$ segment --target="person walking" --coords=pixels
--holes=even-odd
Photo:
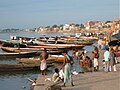
[[[110,53],[110,62],[109,71],[112,71],[113,68],[113,71],[117,71],[116,68],[116,55],[113,49],[114,48],[111,48]]]
[[[64,82],[63,87],[65,87],[67,82],[68,84],[70,82],[72,87],[73,86],[74,86],[72,77],[71,66],[72,61],[73,63],[73,59],[71,59],[71,57],[67,54],[67,50],[66,52],[65,50],[63,54],[65,59],[64,58],[64,62],[62,68],[64,67]]]
[[[40,65],[41,74],[44,75],[46,75],[47,66],[47,62],[46,61],[48,57],[48,54],[45,48],[44,49],[44,50],[40,55],[41,64]]]
[[[109,48],[106,48],[106,52],[105,50],[104,54],[105,66],[104,71],[107,72],[109,71],[109,65],[110,57],[110,53]]]

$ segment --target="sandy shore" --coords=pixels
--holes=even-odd
[[[71,85],[69,83],[65,85],[68,87],[62,87],[62,90],[120,90],[120,64],[117,64],[117,71],[115,72],[104,72],[103,70],[101,60],[100,62],[100,71],[98,72],[88,72],[81,74],[83,73],[81,73],[77,75],[73,75],[74,87],[71,87]],[[51,73],[50,75],[42,76],[42,78],[40,74],[37,79],[37,84],[34,89],[35,90],[43,90],[49,85],[53,84],[52,81],[45,81],[46,78],[50,78],[52,77]],[[100,59],[103,59],[103,53],[104,51],[99,52],[101,53],[100,55]],[[120,61],[120,56],[118,59],[119,63]],[[62,85],[61,83],[60,85]],[[90,56],[90,53],[89,54]]]

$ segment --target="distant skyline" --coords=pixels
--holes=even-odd
[[[51,26],[55,24],[62,25],[60,24],[71,23],[78,23],[78,24],[87,22],[88,21],[103,21],[112,20],[115,18],[119,18],[120,16],[120,0],[0,0],[0,29],[13,28],[27,29],[28,28],[35,28],[41,26]]]

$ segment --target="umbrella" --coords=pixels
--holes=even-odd
[[[112,35],[112,37],[117,38],[119,41],[120,39],[120,29],[116,31],[115,34]]]
[[[116,45],[120,46],[120,39],[118,39],[118,38],[113,36],[109,36],[109,41],[108,45],[111,46],[116,46]]]
[[[107,44],[110,46],[116,46],[116,45],[120,46],[120,40],[114,40],[112,41],[111,41]]]

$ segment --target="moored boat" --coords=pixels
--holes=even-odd
[[[47,46],[54,47],[58,47],[71,48],[76,48],[81,49],[86,45],[82,45],[72,44],[48,44],[42,43],[44,44],[37,44],[40,46]]]
[[[65,41],[64,42],[64,43],[68,44],[72,44],[85,45],[90,45],[94,43],[92,41],[80,40],[67,40]]]
[[[1,48],[3,51],[10,52],[18,52],[31,51],[40,51],[42,49],[38,48],[22,48],[10,47],[5,47],[1,46]]]
[[[39,69],[39,66],[34,65],[30,65],[16,64],[0,64],[0,72],[4,72],[8,71],[12,72],[10,71],[25,71],[23,70],[27,71],[28,70]]]
[[[40,65],[40,58],[16,58],[16,59],[19,63],[30,64]]]
[[[62,55],[50,55],[51,58],[56,58],[54,60],[57,62],[61,62],[59,63],[64,62],[64,56]]]
[[[56,46],[58,45],[54,46],[46,46],[41,44],[39,45],[33,45],[35,46],[29,45],[26,47],[31,48],[40,48],[53,49],[59,49],[60,50],[69,49],[71,47],[65,46]]]
[[[9,53],[0,53],[0,58],[11,58],[24,57],[30,57],[35,56],[37,52],[36,51],[32,51],[30,52],[21,52],[17,53],[19,52]]]
[[[36,56],[40,55],[40,53],[44,50],[41,48],[36,48],[32,47],[28,48],[21,48],[7,47],[1,47],[2,50],[6,52],[10,52],[7,54],[14,53],[27,52],[36,52],[36,54],[34,54],[34,56]],[[46,49],[49,54],[61,54],[63,51],[63,49],[60,49],[60,50],[56,48],[57,49],[53,48],[48,48]],[[4,53],[4,55],[5,55],[5,54]],[[33,56],[33,55],[32,55],[32,56]]]
[[[0,72],[5,72],[18,71],[25,71],[36,70],[40,70],[40,66],[38,65],[30,64],[32,65],[24,64],[0,64]],[[54,65],[50,64],[46,66],[48,67],[48,68],[53,66]]]
[[[40,65],[40,58],[37,58],[34,57],[30,58],[16,58],[16,60],[20,63],[29,64]],[[51,58],[51,57],[47,59],[47,64],[49,64],[54,63],[54,59],[56,58]]]

